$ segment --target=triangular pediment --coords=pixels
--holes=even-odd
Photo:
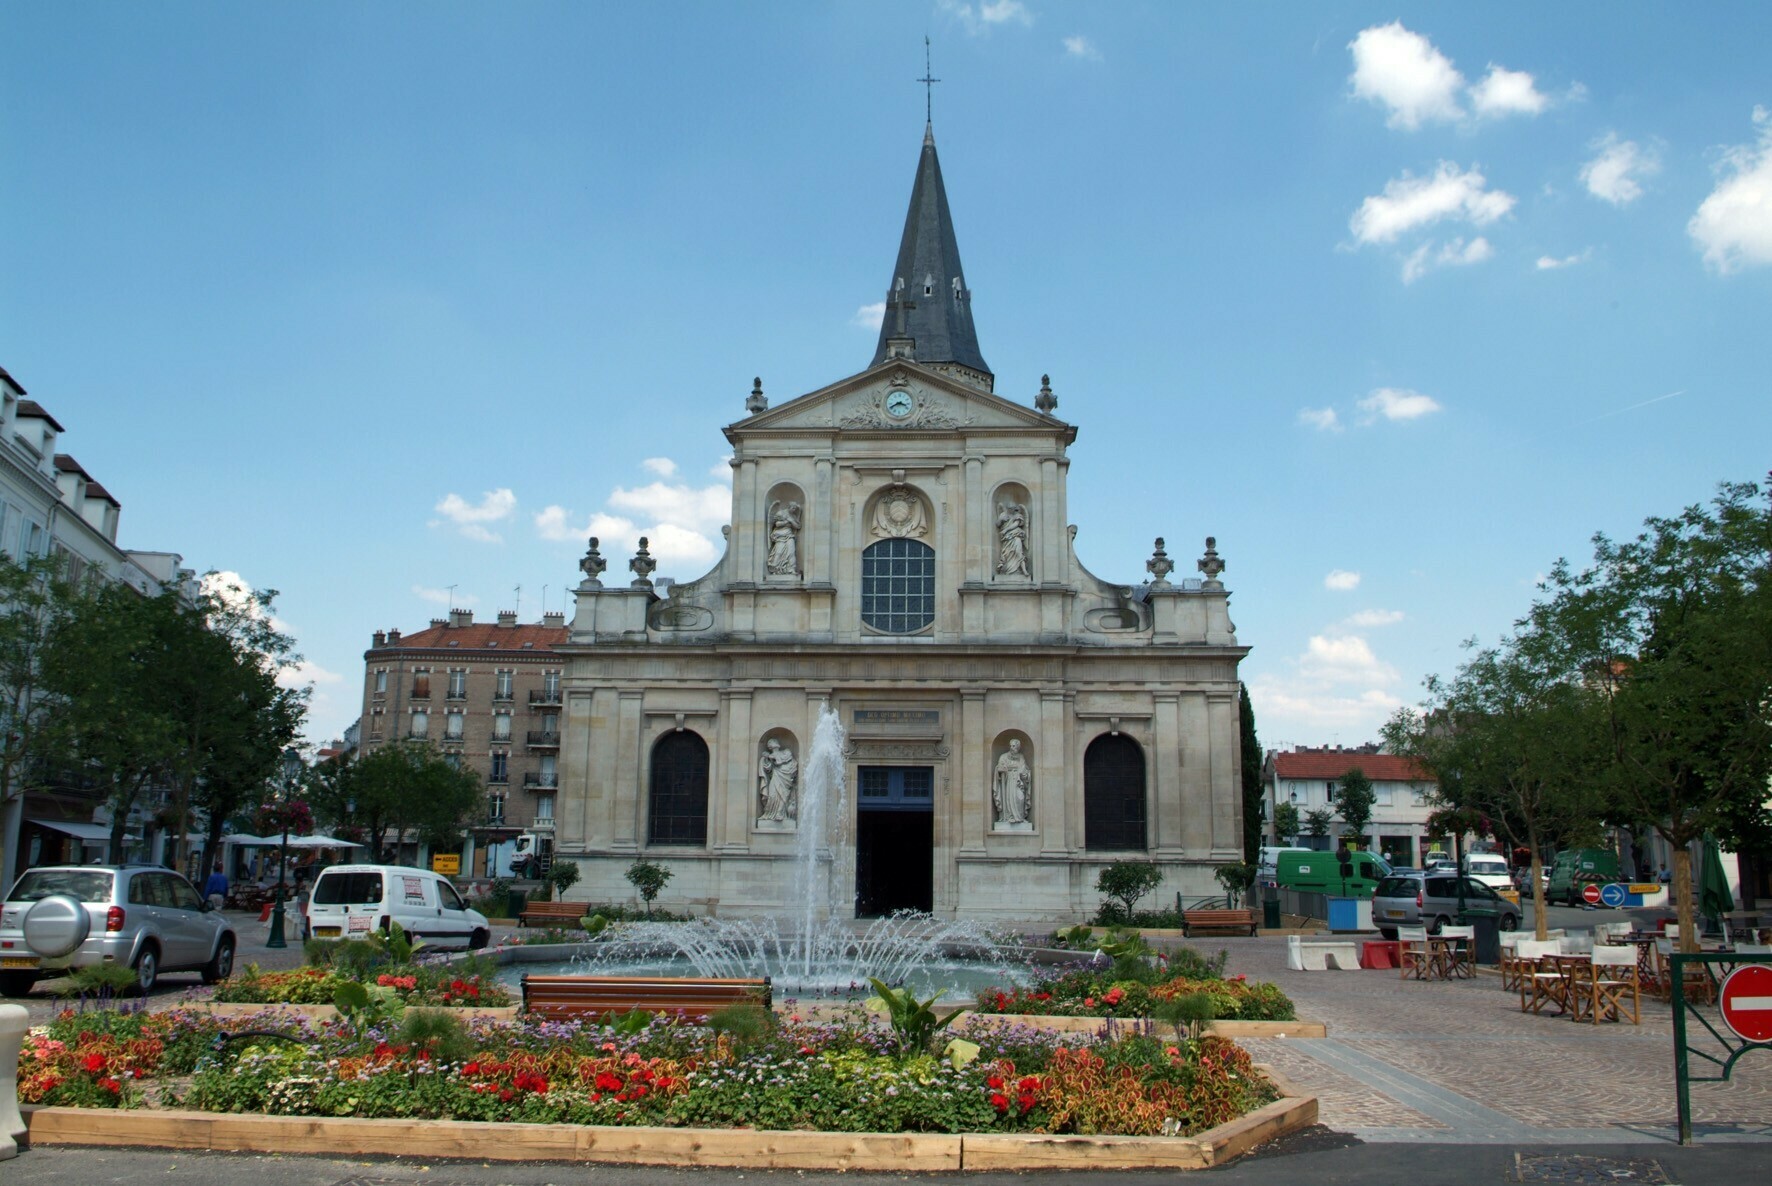
[[[765,433],[806,432],[906,433],[1009,430],[1058,432],[1068,440],[1074,438],[1075,428],[1063,421],[908,360],[888,360],[880,365],[727,426],[725,431],[729,438]]]

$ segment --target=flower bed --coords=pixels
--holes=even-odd
[[[489,976],[476,972],[462,974],[445,963],[402,966],[369,973],[363,983],[391,990],[402,1005],[464,1008],[509,1006],[514,1002],[509,991]],[[258,972],[252,968],[216,987],[212,1000],[221,1003],[332,1005],[344,984],[358,982],[349,972],[333,968],[306,967],[286,972]]]
[[[112,1107],[164,1107],[325,1117],[418,1118],[579,1124],[814,1129],[835,1132],[1194,1134],[1261,1107],[1279,1095],[1239,1046],[1218,1038],[1178,1042],[1148,1035],[1052,1035],[1018,1025],[976,1027],[950,1052],[900,1054],[897,1038],[856,1011],[834,1021],[700,1025],[666,1020],[612,1027],[532,1020],[461,1022],[420,1012],[401,1023],[312,1022],[276,1012],[245,1020],[172,1010],[164,1013],[67,1013],[31,1040],[21,1058],[21,1098],[30,1103]],[[220,1034],[266,1030],[287,1038],[245,1037],[218,1045]]]
[[[980,1012],[1033,1015],[1139,1018],[1150,1016],[1160,1003],[1191,995],[1204,995],[1211,1003],[1212,1020],[1284,1021],[1296,1018],[1293,1002],[1274,984],[1248,981],[1241,975],[1225,979],[1179,975],[1147,983],[1134,979],[1116,979],[1114,972],[1080,969],[1039,981],[1027,989],[989,989],[977,995]]]

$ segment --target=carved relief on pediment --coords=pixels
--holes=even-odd
[[[904,429],[953,429],[972,424],[973,416],[956,417],[945,401],[937,399],[928,389],[911,382],[908,373],[898,372],[893,375],[884,389],[861,393],[857,402],[843,418],[839,426],[846,429],[871,428]]]

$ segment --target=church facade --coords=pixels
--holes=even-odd
[[[772,407],[757,383],[743,419],[724,428],[733,453],[733,503],[725,554],[710,574],[658,591],[647,551],[612,563],[592,540],[567,639],[555,647],[564,664],[556,857],[579,862],[578,898],[627,900],[626,868],[639,856],[673,870],[661,903],[724,915],[775,914],[791,903],[806,761],[823,706],[838,714],[845,733],[843,807],[818,813],[833,914],[866,917],[903,909],[996,920],[1076,919],[1096,909],[1098,870],[1119,859],[1153,860],[1165,873],[1158,900],[1218,892],[1212,868],[1242,859],[1237,639],[1212,539],[1197,562],[1200,578],[1178,579],[1160,538],[1142,586],[1100,580],[1078,562],[1067,517],[1068,449],[1079,429],[1059,419],[1049,384],[1027,405],[998,395],[977,339],[933,136],[926,133],[877,350],[865,371]]]

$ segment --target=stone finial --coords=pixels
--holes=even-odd
[[[1146,563],[1146,570],[1152,574],[1152,588],[1169,588],[1168,574],[1174,570],[1175,565],[1166,552],[1164,539],[1158,536],[1155,540],[1153,555]]]
[[[753,379],[753,387],[745,403],[746,410],[751,415],[759,414],[768,408],[768,401],[763,391],[760,376]]]
[[[1035,401],[1035,408],[1043,414],[1052,415],[1058,405],[1058,401],[1050,386],[1050,376],[1042,374],[1042,385]]]
[[[645,537],[640,537],[636,555],[629,561],[628,568],[636,574],[635,578],[630,585],[636,588],[650,588],[652,584],[651,575],[658,565],[649,552],[649,540]]]
[[[1198,570],[1205,576],[1203,587],[1210,588],[1222,588],[1222,583],[1218,580],[1219,574],[1225,570],[1226,566],[1219,556],[1215,546],[1215,537],[1207,537],[1205,541],[1205,554],[1197,563]]]
[[[600,554],[598,537],[589,537],[587,551],[578,566],[585,575],[582,587],[593,588],[601,587],[600,577],[607,567],[607,560]]]

